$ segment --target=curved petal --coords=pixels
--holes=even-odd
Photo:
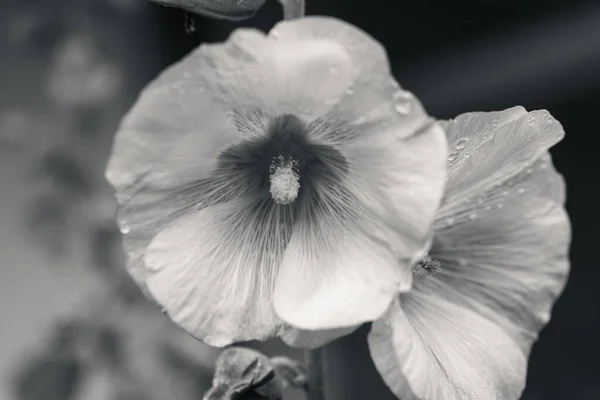
[[[154,238],[147,251],[145,261],[150,273],[147,282],[152,294],[174,321],[196,337],[214,346],[223,346],[233,342],[257,339],[262,340],[277,334],[281,327],[281,323],[272,310],[272,293],[275,276],[287,239],[291,233],[293,209],[273,206],[260,199],[242,197],[225,203],[205,208],[185,218],[181,218]]]
[[[203,55],[209,62],[217,78],[214,83],[214,91],[221,94],[222,100],[230,105],[232,109],[243,111],[249,107],[261,109],[273,117],[285,114],[292,114],[311,120],[322,115],[341,98],[352,81],[354,72],[351,57],[347,50],[334,40],[321,40],[303,37],[285,41],[283,37],[265,36],[262,32],[252,29],[237,29],[225,44],[202,45],[197,52]],[[292,30],[296,29],[297,21],[283,23],[289,25]]]
[[[532,165],[501,185],[487,191],[481,198],[479,204],[465,203],[452,224],[447,226],[447,220],[437,221],[435,237],[430,256],[441,263],[441,269],[432,281],[455,302],[487,316],[499,324],[516,340],[527,355],[539,331],[549,320],[551,306],[565,285],[569,268],[568,255],[570,240],[570,224],[564,208],[565,189],[563,179],[552,167],[550,157],[547,153]]]
[[[484,317],[468,309],[458,306],[442,297],[429,293],[425,287],[418,287],[394,303],[384,318],[374,322],[368,338],[369,346],[375,365],[386,383],[398,398],[405,400],[474,400],[478,399],[495,400],[518,400],[525,383],[526,358],[519,348],[501,328]]]
[[[434,241],[429,255],[441,264],[438,272],[415,280],[412,291],[401,296],[402,309],[393,309],[388,316],[375,324],[370,340],[373,357],[386,382],[401,398],[430,399],[517,399],[524,385],[527,358],[538,333],[549,319],[551,307],[564,286],[569,268],[568,255],[571,228],[564,209],[565,191],[563,179],[553,167],[549,154],[544,152],[549,143],[543,141],[536,146],[523,142],[531,149],[527,153],[533,157],[541,152],[537,159],[527,159],[519,148],[512,149],[513,155],[495,166],[504,171],[494,175],[495,182],[487,177],[485,163],[496,163],[494,156],[483,157],[478,164],[462,171],[457,167],[450,173],[448,192],[435,223]],[[555,127],[551,138],[562,137],[562,129]],[[475,197],[469,195],[472,186],[481,189]],[[470,184],[459,191],[456,181]],[[506,137],[505,143],[519,142],[517,138]],[[412,337],[412,341],[402,341],[403,337]],[[546,126],[557,123],[550,119]]]
[[[449,149],[447,190],[438,216],[452,216],[463,201],[472,199],[493,186],[503,182],[528,166],[564,137],[564,129],[546,110],[528,112],[521,106],[497,112],[477,112],[462,114],[453,120],[441,122],[447,134]]]

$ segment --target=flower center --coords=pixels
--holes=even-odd
[[[292,203],[298,196],[300,185],[300,176],[297,171],[298,161],[291,158],[285,158],[281,155],[274,158],[269,169],[270,174],[269,176],[271,197],[278,204],[284,205]]]
[[[428,255],[425,255],[422,259],[413,265],[413,271],[414,275],[421,278],[439,272],[441,268],[441,264],[439,261],[432,258]]]

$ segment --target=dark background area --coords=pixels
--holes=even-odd
[[[500,110],[520,104],[529,110],[546,109],[565,126],[566,139],[552,150],[557,169],[566,176],[568,192],[568,209],[573,226],[572,271],[565,291],[554,308],[553,317],[533,349],[524,400],[600,400],[600,273],[596,244],[600,222],[597,199],[600,110],[600,1],[522,0],[432,0],[412,1],[368,0],[307,0],[308,14],[336,16],[364,29],[386,46],[396,79],[419,97],[430,114],[439,118],[450,118],[464,112]],[[76,0],[39,1],[29,0],[0,0],[0,20],[4,35],[0,45],[0,112],[17,110],[42,119],[42,133],[51,125],[57,132],[50,141],[44,134],[29,137],[25,152],[31,153],[28,158],[45,176],[27,179],[54,183],[51,189],[27,194],[33,205],[26,209],[25,219],[42,213],[25,227],[41,234],[43,243],[50,240],[49,253],[58,258],[68,256],[77,232],[85,230],[90,246],[91,264],[110,288],[127,279],[114,270],[119,261],[103,259],[117,234],[108,220],[73,217],[73,210],[84,204],[96,213],[95,202],[88,201],[108,193],[100,176],[118,120],[133,102],[140,88],[159,72],[202,42],[223,41],[237,26],[253,26],[267,31],[282,15],[277,1],[270,0],[253,19],[238,23],[195,18],[196,31],[192,34],[185,33],[183,12],[136,0],[85,0],[86,10],[74,11]],[[100,55],[117,66],[120,78],[116,95],[95,101],[69,101],[43,89],[47,79],[46,70],[65,37],[83,32],[97,42]],[[363,342],[364,330],[331,346],[328,350],[338,360],[327,368],[341,399],[382,399],[393,398],[377,377]],[[17,267],[2,257],[1,271]],[[10,137],[0,144],[5,149],[17,142]],[[4,163],[19,163],[0,151]],[[57,232],[69,231],[68,237],[56,240]],[[26,366],[17,380],[31,372]],[[46,399],[55,400],[71,398],[65,395]],[[9,184],[22,185],[18,177]],[[18,391],[20,398],[32,399]],[[380,393],[371,392],[377,386]]]

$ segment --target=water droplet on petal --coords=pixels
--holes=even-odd
[[[454,153],[450,153],[448,157],[448,161],[453,162],[458,158],[459,154],[458,152],[452,152]]]
[[[455,221],[456,220],[452,217],[447,217],[445,220],[446,224],[448,225],[452,225]]]
[[[507,196],[509,193],[509,191],[505,190],[502,192],[502,196]]]
[[[476,213],[473,213],[469,214],[468,218],[471,220],[475,220],[477,218],[477,214]]]
[[[399,91],[394,94],[393,98],[394,104],[394,108],[397,113],[405,115],[411,112],[412,106],[412,96],[409,92],[403,91]]]
[[[529,116],[527,119],[528,124],[531,126],[533,126],[536,122],[536,118],[533,116]]]
[[[528,168],[526,171],[527,174],[530,174],[534,171],[533,170],[532,168]]]
[[[544,170],[545,169],[549,166],[545,163],[541,163],[543,164],[540,164],[540,169]]]
[[[455,148],[459,150],[465,148],[468,142],[468,140],[467,138],[463,138],[456,142]]]
[[[492,125],[494,127],[496,127],[498,124],[498,120],[493,120]]]
[[[120,232],[123,234],[127,234],[129,233],[131,229],[128,223],[128,221],[124,220],[120,220],[118,223]]]

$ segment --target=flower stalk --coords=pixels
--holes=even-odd
[[[284,18],[287,20],[300,18],[304,17],[306,10],[305,4],[305,0],[280,0],[283,8]]]
[[[312,350],[305,350],[305,362],[308,369],[308,375],[307,396],[309,400],[325,400],[324,380],[323,347]]]

